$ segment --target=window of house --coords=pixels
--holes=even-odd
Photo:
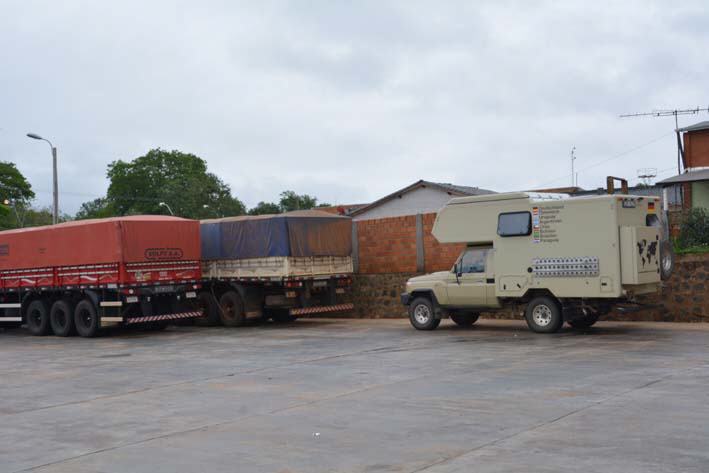
[[[531,234],[532,227],[531,222],[531,212],[511,212],[509,213],[503,213],[498,216],[498,223],[497,234],[502,237],[521,236],[526,236]]]

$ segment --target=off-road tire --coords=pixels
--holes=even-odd
[[[74,310],[74,322],[77,332],[81,337],[90,338],[97,336],[100,329],[100,320],[96,308],[91,300],[85,299],[77,304]]]
[[[74,309],[73,305],[68,300],[61,299],[54,302],[51,307],[49,316],[51,328],[53,332],[56,336],[65,337],[70,336],[75,334]]]
[[[528,304],[525,313],[525,318],[530,329],[537,333],[554,333],[561,329],[563,322],[563,318],[560,306],[553,298],[545,296],[533,298]]]
[[[238,293],[234,291],[228,291],[220,297],[219,314],[221,322],[224,326],[236,327],[244,325],[245,321],[245,317],[243,301]]]
[[[418,330],[434,330],[440,325],[440,319],[435,317],[434,307],[431,301],[425,297],[418,297],[413,300],[409,306],[409,319],[412,326]]]
[[[49,316],[49,311],[45,302],[40,300],[33,300],[28,306],[26,312],[26,321],[28,330],[32,335],[39,336],[43,336],[48,335],[51,331]]]
[[[661,241],[659,251],[659,263],[661,280],[668,280],[673,272],[674,266],[674,251],[673,247],[672,242],[668,240],[663,240],[665,241]]]
[[[455,324],[459,326],[464,327],[472,326],[479,318],[479,314],[475,313],[461,313],[457,314],[453,314],[449,317]]]
[[[204,311],[205,316],[194,319],[195,325],[202,326],[217,326],[222,324],[220,316],[219,303],[215,295],[210,291],[201,291],[198,295],[196,300],[198,307]]]

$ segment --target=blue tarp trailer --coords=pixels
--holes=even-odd
[[[350,218],[315,210],[307,210],[275,215],[243,216],[201,221],[202,266],[206,291],[201,297],[211,323],[219,322],[229,325],[240,325],[248,317],[269,317],[275,320],[290,320],[302,315],[350,310],[353,305],[337,301],[351,286],[352,264],[352,222]]]

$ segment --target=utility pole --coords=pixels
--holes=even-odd
[[[575,151],[575,146],[573,146],[570,153],[571,163],[571,187],[575,187],[575,180],[574,161],[576,160]]]

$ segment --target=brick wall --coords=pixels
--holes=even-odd
[[[357,254],[360,274],[406,273],[412,273],[417,271],[417,255],[416,216],[408,216],[358,221],[353,223],[357,226]],[[436,213],[422,214],[424,265],[425,272],[437,271],[450,269],[465,245],[455,244],[440,244],[431,233]]]
[[[380,273],[393,273],[416,272],[416,216],[404,216],[383,219],[367,220],[354,222],[357,228],[359,273],[369,274]]]
[[[431,233],[436,215],[432,213],[423,215],[423,229],[425,272],[430,272],[450,270],[451,268],[466,245],[464,244],[440,244]]]

